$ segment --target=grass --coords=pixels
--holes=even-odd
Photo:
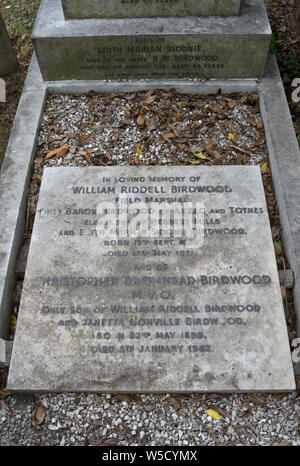
[[[40,0],[3,0],[1,6],[1,12],[6,23],[9,34],[11,38],[15,43],[17,50],[29,41],[33,25],[35,20],[36,14],[40,4]]]

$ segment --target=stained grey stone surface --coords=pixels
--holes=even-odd
[[[157,18],[153,21],[146,18],[114,19],[65,20],[60,0],[43,0],[36,21],[32,37],[43,78],[48,81],[61,80],[94,80],[105,79],[114,80],[149,79],[216,78],[256,78],[262,75],[265,68],[271,36],[271,31],[263,0],[244,0],[241,6],[241,13],[238,17],[218,18],[201,18],[197,17],[177,18]]]
[[[142,17],[203,16],[225,16],[238,15],[240,7],[240,0],[128,0],[62,0],[62,4],[66,19],[106,18]]]
[[[48,168],[44,172],[26,272],[7,387],[15,391],[188,392],[287,391],[295,389],[293,371],[270,228],[259,167],[248,166],[185,167],[162,167]],[[197,232],[204,232],[192,242],[178,233],[183,223],[177,210],[174,219],[177,233],[173,236],[151,237],[139,230],[137,209],[162,208],[172,201],[199,209]],[[117,228],[124,228],[127,205],[129,224],[135,235],[114,237],[111,233]],[[106,218],[111,232],[106,236],[100,227]],[[108,217],[103,208],[120,215],[117,223],[114,216]],[[148,223],[142,218],[142,228]],[[110,201],[108,206],[99,202]]]
[[[6,28],[4,21],[0,12],[0,78],[11,74],[17,69],[18,65],[16,55],[12,47]]]

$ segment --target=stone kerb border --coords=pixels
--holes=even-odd
[[[259,81],[258,86],[260,101],[260,109],[265,128],[266,139],[272,171],[273,184],[280,213],[281,224],[283,229],[283,241],[286,254],[295,275],[294,298],[294,303],[297,319],[297,336],[300,336],[300,218],[300,151],[290,115],[289,109],[277,64],[274,57],[270,56],[264,77]]]
[[[32,59],[15,119],[0,177],[0,230],[1,234],[0,251],[0,338],[6,339],[8,335],[9,319],[12,306],[12,294],[15,283],[15,264],[23,238],[25,219],[27,190],[31,173],[31,166],[35,153],[36,140],[47,94],[56,93],[82,93],[92,90],[100,92],[126,92],[159,88],[169,89],[174,88],[183,93],[201,93],[205,94],[216,93],[220,89],[225,93],[259,91],[262,117],[264,122],[267,142],[273,175],[274,186],[280,211],[286,253],[295,274],[295,286],[294,293],[297,318],[297,335],[300,336],[300,245],[298,239],[300,235],[300,192],[298,188],[300,180],[300,153],[275,57],[269,57],[268,64],[264,77],[258,81],[253,79],[211,80],[133,81],[112,82],[96,81],[65,81],[43,82],[35,54]]]
[[[35,151],[35,145],[46,96],[46,86],[42,81],[37,62],[33,59],[27,76],[19,103],[15,119],[1,171],[0,180],[0,281],[0,338],[6,339],[8,334],[10,314],[12,309],[12,294],[15,281],[15,265],[19,250],[23,240],[26,212],[27,190],[31,174],[31,166]]]

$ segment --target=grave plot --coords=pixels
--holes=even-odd
[[[28,241],[35,211],[36,215],[20,308],[19,321],[8,385],[11,389],[26,390],[159,392],[164,391],[286,391],[294,389],[294,381],[273,245],[261,175],[265,183],[274,236],[279,234],[280,226],[270,179],[268,157],[257,95],[193,96],[155,90],[150,92],[122,95],[52,96],[48,100],[39,138],[29,199]],[[130,237],[104,237],[100,227],[98,204],[105,201],[112,203],[111,210],[122,211],[125,204],[130,220],[137,205],[148,207],[191,203],[194,210],[199,202],[199,231],[203,234],[193,242],[181,234],[150,237],[143,233]],[[35,206],[40,189],[39,205]]]

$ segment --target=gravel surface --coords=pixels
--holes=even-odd
[[[239,94],[208,96],[179,94],[174,91],[151,90],[147,92],[102,95],[94,93],[79,96],[59,95],[49,96],[41,127],[38,143],[38,155],[44,155],[60,147],[67,147],[67,153],[63,156],[46,158],[42,166],[79,165],[128,165],[134,163],[147,165],[160,164],[217,164],[222,163],[255,164],[263,161],[267,155],[262,121],[259,111],[258,94],[247,95]],[[206,157],[202,159],[192,154],[201,152]],[[134,158],[138,154],[138,161]]]
[[[38,140],[31,185],[29,190],[25,245],[29,245],[43,168],[47,166],[131,165],[228,164],[260,164],[265,188],[273,236],[277,243],[277,262],[279,268],[288,268],[280,244],[280,223],[273,191],[267,151],[257,95],[203,96],[178,95],[174,90],[169,92],[155,90],[150,92],[100,95],[93,93],[80,96],[49,96],[47,102]],[[59,446],[100,445],[147,445],[193,446],[206,445],[300,445],[299,426],[300,413],[299,392],[288,394],[200,394],[178,395],[169,393],[160,395],[100,394],[12,394],[5,390],[7,371],[3,368],[0,372],[0,446],[29,445]],[[295,337],[294,320],[291,294],[282,289],[290,340]],[[13,329],[17,314],[22,285],[19,280],[14,297]]]
[[[144,445],[148,446],[167,445],[173,446],[226,445],[278,445],[293,446],[300,445],[299,429],[300,405],[295,394],[256,395],[250,394],[217,395],[219,394],[203,395],[193,394],[184,396],[167,394],[161,395],[145,395],[133,396],[129,395],[69,394],[46,394],[40,396],[18,395],[9,396],[0,409],[0,445],[30,445],[59,446],[110,445],[127,446]],[[219,419],[211,418],[212,413],[219,413]]]

